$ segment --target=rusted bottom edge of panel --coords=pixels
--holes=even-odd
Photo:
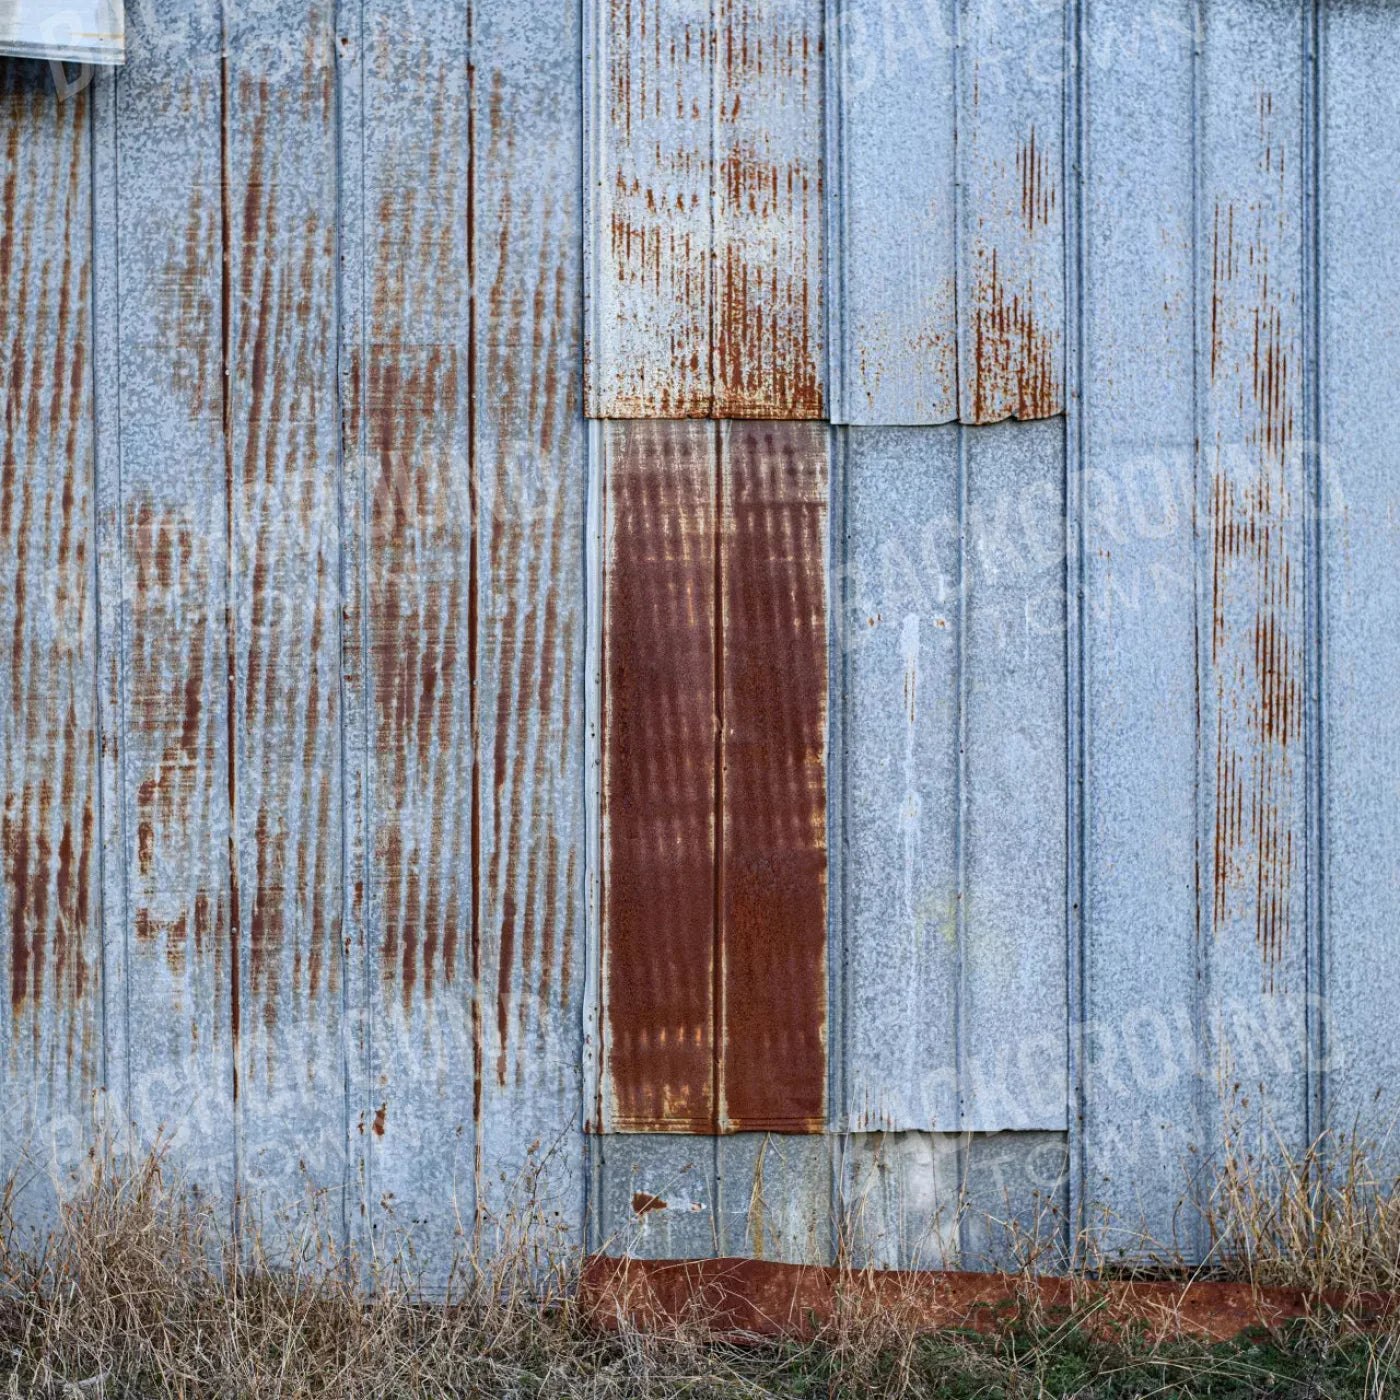
[[[856,1271],[737,1258],[701,1260],[642,1260],[595,1255],[586,1260],[581,1283],[582,1305],[597,1325],[612,1331],[626,1325],[650,1331],[692,1326],[727,1342],[759,1338],[812,1339],[841,1320],[874,1311],[922,1331],[957,1329],[987,1333],[1025,1323],[1057,1323],[1078,1317],[1092,1333],[1139,1328],[1154,1337],[1228,1341],[1251,1329],[1277,1327],[1307,1316],[1342,1312],[1353,1325],[1372,1328],[1397,1310],[1397,1296],[1374,1294],[1337,1295],[1219,1281],[1098,1281],[1074,1278],[965,1272]]]

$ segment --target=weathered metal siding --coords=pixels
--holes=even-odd
[[[59,64],[66,62],[120,64],[124,56],[124,0],[0,0],[0,54],[42,59]],[[59,75],[65,85],[82,79],[71,79],[59,69]]]
[[[1205,1248],[1186,1196],[1244,1121],[1297,1151],[1326,1126],[1383,1130],[1395,1106],[1396,726],[1397,505],[1385,411],[1395,395],[1397,7],[1388,0],[986,0],[685,4],[285,3],[132,7],[128,68],[75,90],[42,62],[0,61],[0,776],[1,1167],[23,1172],[34,1222],[103,1130],[163,1140],[200,1188],[270,1225],[312,1196],[346,1242],[378,1252],[406,1232],[430,1276],[525,1216],[564,1239],[644,1253],[827,1258],[838,1234],[875,1264],[934,1264],[996,1250],[985,1216],[1109,1218],[1108,1245]]]

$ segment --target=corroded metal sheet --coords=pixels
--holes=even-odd
[[[618,424],[607,435],[603,642],[603,946],[607,1048],[606,1125],[627,1131],[820,1130],[824,1117],[826,1069],[825,719],[826,707],[825,588],[826,432],[818,428],[681,424]]]
[[[1329,1119],[1344,1132],[1356,1124],[1380,1135],[1390,1163],[1397,1143],[1388,1129],[1400,1107],[1400,1046],[1395,1037],[1399,961],[1395,958],[1395,914],[1400,887],[1400,773],[1396,687],[1400,671],[1400,477],[1397,472],[1392,407],[1400,390],[1400,349],[1393,328],[1400,323],[1400,208],[1391,171],[1400,152],[1400,50],[1395,41],[1396,10],[1386,4],[1324,4],[1321,55],[1326,137],[1320,176],[1325,195],[1319,237],[1323,263],[1320,415],[1313,432],[1321,510],[1322,594],[1321,636],[1326,864],[1308,877],[1323,880],[1322,928],[1326,960],[1313,979],[1326,1001],[1321,1037]]]
[[[368,7],[356,38],[363,77],[362,249],[362,342],[351,353],[359,356],[364,424],[360,638],[364,671],[366,986],[369,1020],[367,1098],[352,1106],[353,1131],[368,1144],[367,1192],[374,1239],[388,1239],[409,1222],[435,1273],[445,1267],[476,1219],[476,1091],[482,1072],[482,1007],[475,995],[484,932],[477,913],[479,833],[492,796],[474,787],[480,575],[470,426],[472,229],[469,215],[478,93],[469,63],[466,3],[419,9],[388,0]]]
[[[474,434],[479,564],[477,779],[481,791],[480,890],[483,1065],[479,1135],[480,1207],[492,1227],[533,1220],[560,1248],[580,1239],[583,1211],[581,1012],[584,996],[584,501],[587,479],[582,402],[582,148],[577,90],[580,18],[576,8],[542,3],[474,7],[473,30],[475,175],[472,196],[476,288]]]
[[[592,26],[587,101],[590,125],[588,412],[598,417],[689,417],[822,418],[824,411],[822,10],[820,0],[722,0],[705,8],[680,0],[609,0],[589,7]]]
[[[885,0],[857,0],[834,8],[829,115],[831,178],[832,413],[838,421],[873,425],[975,423],[1054,416],[1064,408],[1063,41],[1064,5],[944,0],[919,6],[892,6]]]
[[[961,199],[958,211],[958,296],[959,414],[964,423],[987,423],[1010,417],[1025,419],[1053,416],[1064,409],[1065,264],[1063,207],[1064,5],[1001,0],[964,4],[959,29],[961,68],[957,90],[958,174]]]
[[[620,1130],[708,1131],[715,1123],[716,749],[716,429],[709,424],[638,424],[609,427],[605,461],[607,510],[605,544],[602,911],[606,989],[609,1127]]]
[[[117,398],[117,453],[101,459],[117,476],[118,530],[106,543],[100,570],[120,603],[112,683],[117,695],[120,806],[103,817],[120,823],[122,881],[119,929],[126,957],[127,1058],[123,1099],[143,1143],[164,1135],[200,1189],[226,1203],[235,1195],[238,1145],[234,1057],[239,1014],[241,930],[233,820],[234,620],[229,592],[231,460],[226,426],[231,409],[223,247],[232,220],[223,134],[226,94],[218,18],[201,12],[174,28],[134,14],[129,36],[131,63],[114,85],[109,115],[115,159],[107,174],[120,185],[105,206],[114,222],[117,384],[99,386]]]
[[[242,1138],[241,1190],[259,1204],[269,1229],[277,1211],[346,1181],[345,1061],[342,1028],[345,949],[341,939],[340,600],[339,439],[334,348],[337,336],[335,38],[331,6],[297,2],[230,20],[224,94],[229,283],[229,433],[234,645],[234,819],[240,913],[239,1125]],[[328,1198],[339,1229],[344,1204],[336,1193]]]
[[[1211,5],[1198,38],[1185,4],[1131,57],[1086,75],[1084,460],[1086,736],[1084,1175],[1086,1200],[1110,1205],[1129,1249],[1143,1227],[1161,1245],[1201,1250],[1196,1221],[1178,1209],[1197,1168],[1212,1169],[1231,1134],[1255,1134],[1299,1152],[1308,1136],[1306,849],[1303,473],[1305,70],[1303,19],[1294,5]],[[1123,20],[1113,5],[1088,7],[1089,43],[1106,43]],[[1158,198],[1148,207],[1134,193],[1150,183]]]
[[[1063,427],[1050,422],[1025,428],[848,429],[843,464],[846,516],[841,641],[844,671],[845,831],[843,954],[844,1122],[851,1130],[1063,1129],[1066,1121],[1066,950],[1063,924],[1066,847],[1065,639],[1063,633]]]
[[[82,93],[62,108],[53,103],[47,67],[26,62],[0,62],[0,405],[0,542],[0,622],[6,639],[0,669],[0,864],[3,878],[0,920],[5,956],[0,962],[0,1174],[18,1171],[26,1142],[38,1157],[25,1171],[74,1169],[103,1065],[99,756],[94,680],[97,653],[92,411],[92,273],[90,96]]]
[[[0,54],[63,62],[121,64],[124,58],[124,0],[0,0]]]

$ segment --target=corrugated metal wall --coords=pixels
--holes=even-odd
[[[0,1158],[36,1222],[102,1131],[161,1140],[203,1190],[276,1223],[314,1199],[349,1243],[378,1247],[406,1229],[430,1273],[525,1210],[565,1241],[650,1254],[828,1258],[843,1222],[859,1258],[929,1265],[995,1247],[989,1216],[1103,1220],[1109,1244],[1205,1248],[1186,1196],[1242,1120],[1298,1151],[1327,1125],[1383,1131],[1400,1105],[1393,918],[1400,901],[1399,480],[1387,422],[1400,382],[1400,5],[1390,0],[614,0],[580,9],[543,0],[143,1],[127,6],[127,67],[57,91],[48,64],[0,59],[0,773],[3,777]]]

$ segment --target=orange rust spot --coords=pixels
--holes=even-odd
[[[654,1195],[638,1191],[632,1196],[632,1210],[635,1215],[641,1216],[647,1213],[667,1209],[666,1201]]]
[[[382,1138],[385,1133],[387,1113],[387,1102],[381,1104],[374,1116],[372,1123],[372,1130],[375,1136]]]

